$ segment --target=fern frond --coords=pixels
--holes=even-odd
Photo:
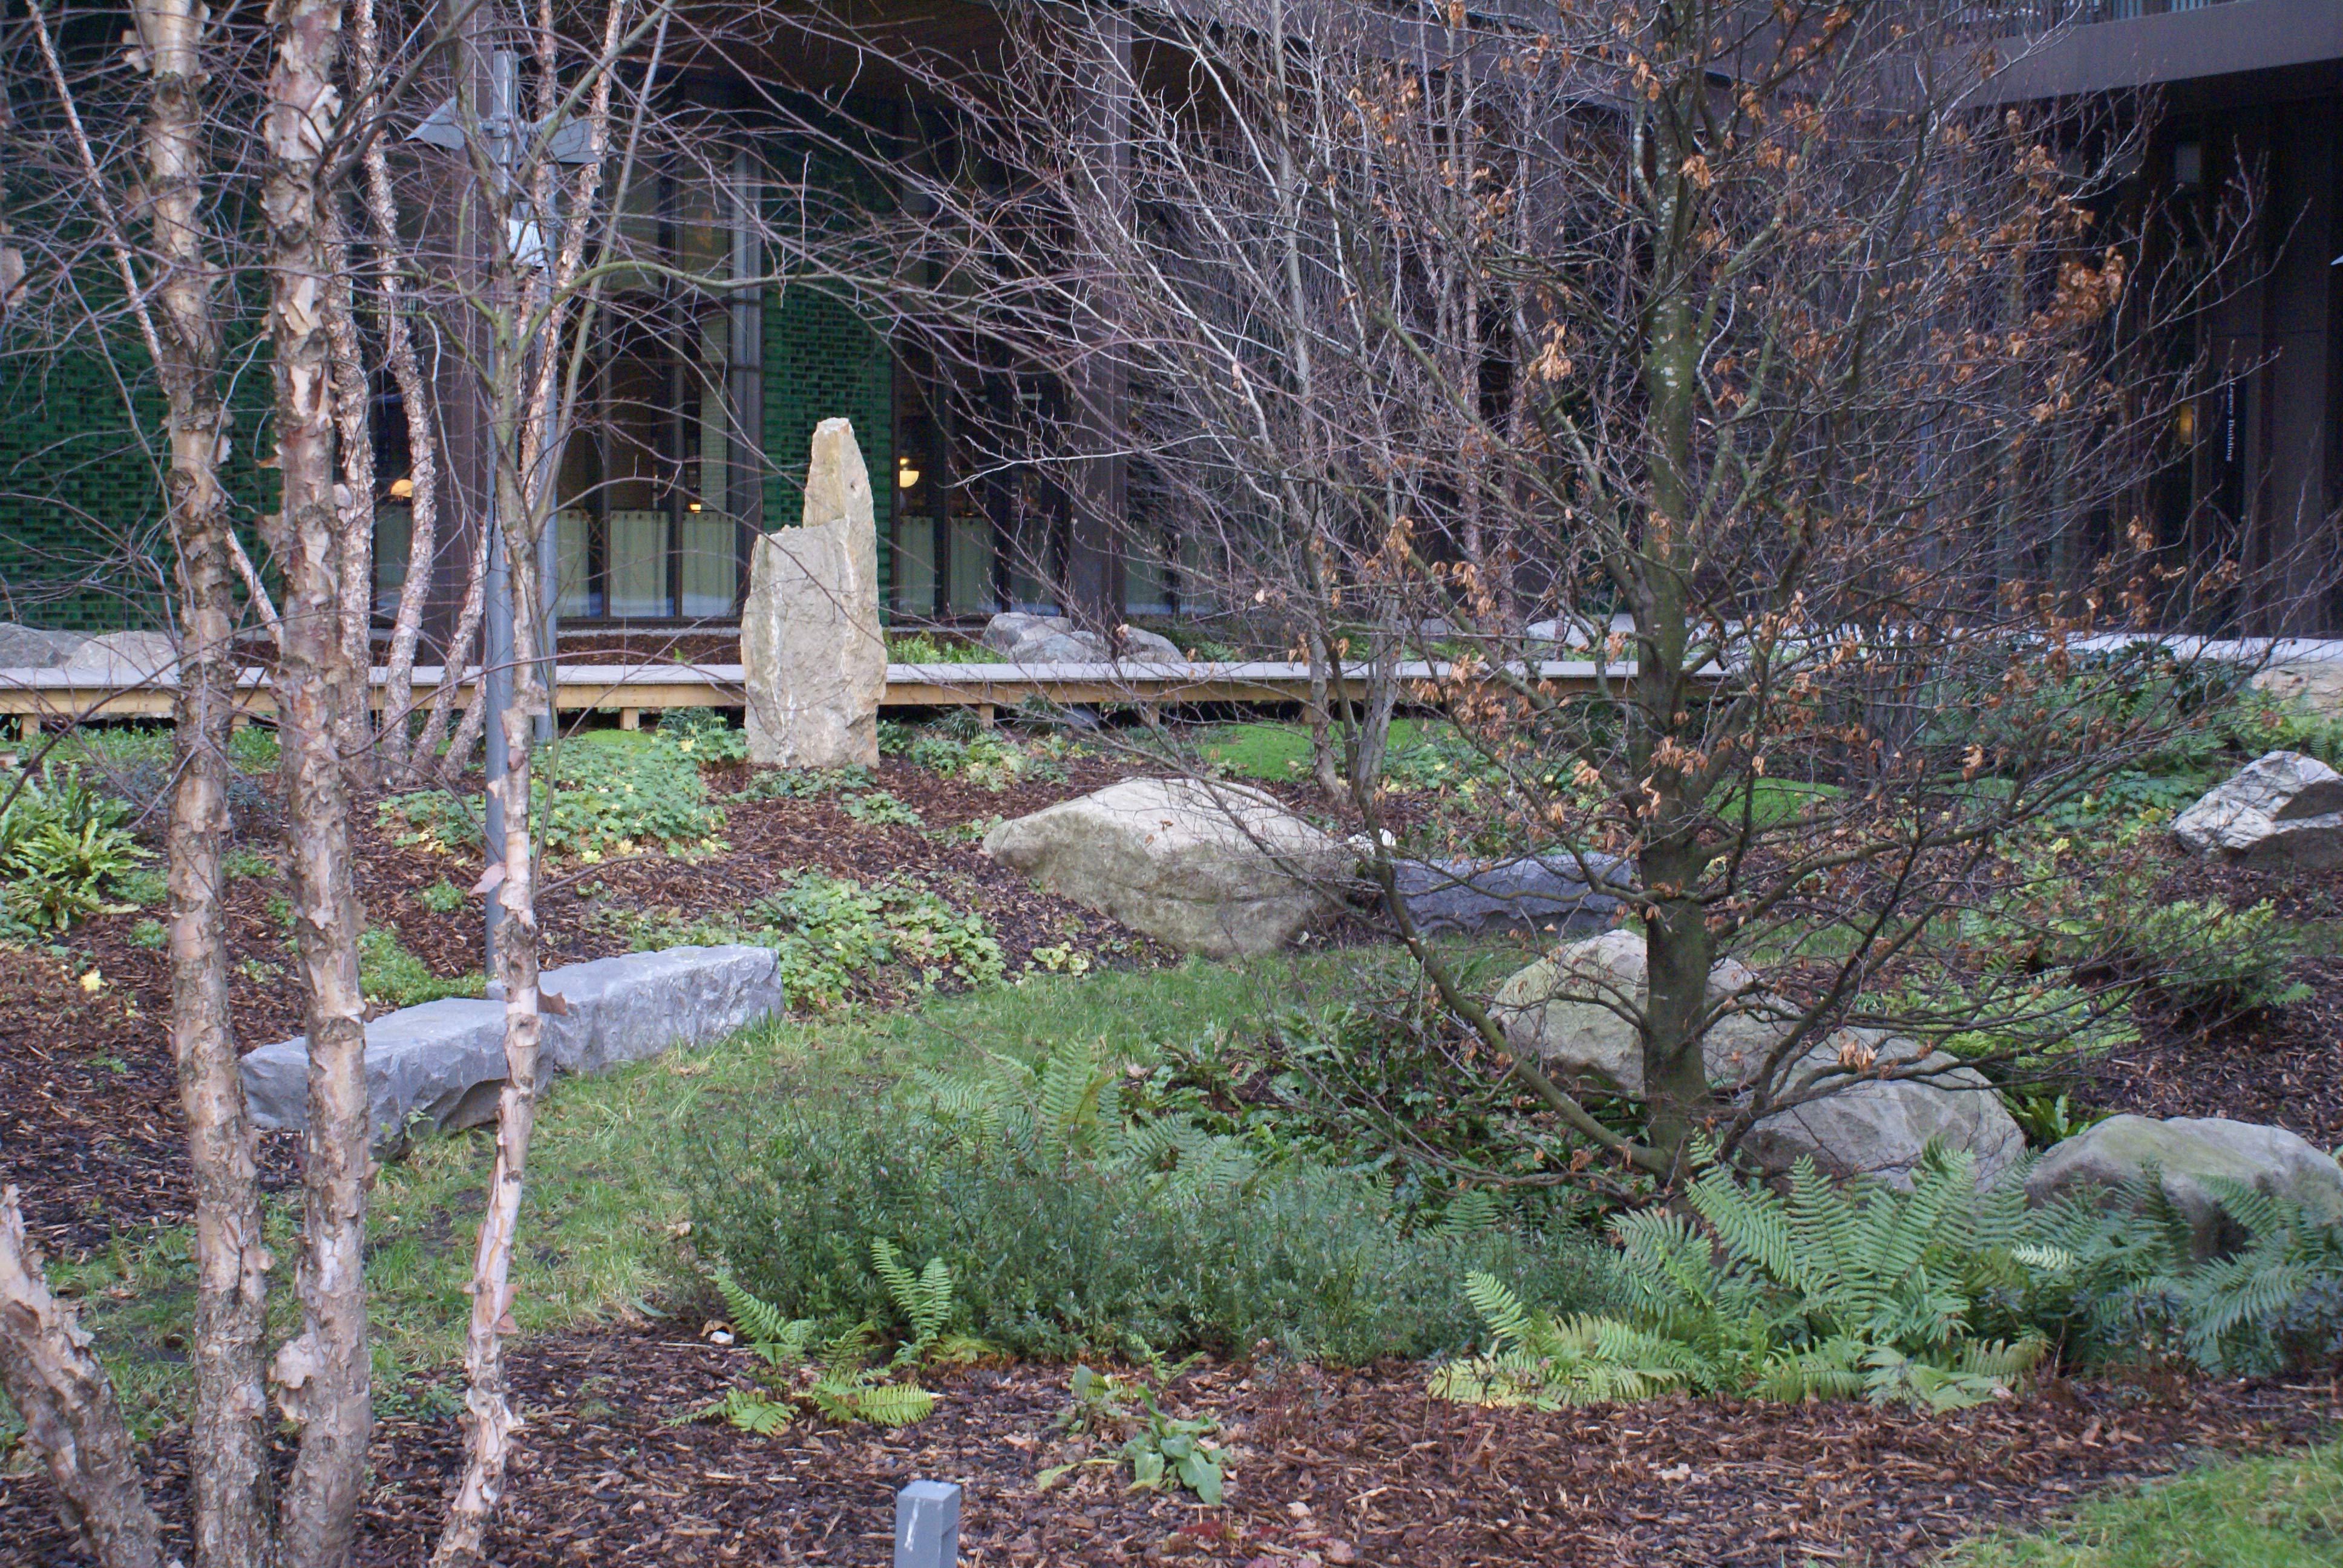
[[[755,1296],[741,1286],[727,1267],[719,1264],[713,1271],[713,1278],[734,1327],[749,1339],[754,1350],[770,1364],[781,1365],[802,1360],[817,1325],[811,1319],[789,1320],[776,1307]]]

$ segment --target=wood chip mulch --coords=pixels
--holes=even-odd
[[[2294,960],[2289,971],[2311,990],[2308,998],[2268,1013],[2207,1020],[2143,998],[2133,1009],[2141,1040],[2094,1063],[2081,1097],[2096,1107],[2157,1117],[2218,1117],[2282,1126],[2327,1150],[2343,1146],[2343,957],[2318,956]],[[2343,868],[2254,869],[2176,854],[2160,892],[2175,900],[2213,899],[2241,910],[2268,900],[2288,921],[2343,924]]]
[[[1067,1395],[1065,1367],[969,1371],[930,1382],[944,1397],[933,1418],[899,1432],[800,1422],[769,1439],[715,1424],[668,1424],[740,1378],[748,1352],[676,1338],[682,1326],[649,1324],[527,1342],[513,1347],[514,1382],[527,1422],[489,1557],[508,1568],[626,1563],[874,1563],[888,1560],[893,1493],[911,1478],[948,1479],[963,1485],[962,1563],[972,1568],[1192,1561],[1272,1568],[1315,1563],[1393,1565],[1916,1563],[1948,1542],[1999,1523],[2036,1521],[2099,1483],[2160,1474],[2217,1453],[2263,1452],[2330,1434],[2343,1412],[2336,1382],[2058,1382],[2019,1400],[1943,1416],[1846,1403],[1743,1404],[1681,1399],[1555,1413],[1482,1410],[1427,1399],[1419,1367],[1344,1373],[1287,1366],[1206,1366],[1178,1383],[1166,1408],[1220,1416],[1231,1458],[1226,1507],[1207,1510],[1187,1496],[1129,1493],[1112,1465],[1085,1467],[1047,1494],[1034,1489],[1041,1470],[1095,1451],[1051,1427]],[[452,1422],[391,1419],[379,1427],[358,1561],[369,1568],[421,1562],[435,1534],[461,1443]],[[18,1543],[25,1568],[76,1563],[37,1476],[0,1477],[0,1539]],[[166,1511],[182,1530],[183,1454],[176,1434],[156,1444]]]

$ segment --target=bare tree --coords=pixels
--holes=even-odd
[[[927,180],[883,249],[952,283],[925,291],[907,267],[864,282],[938,346],[987,337],[1082,398],[1101,332],[1143,396],[1001,436],[1031,463],[1082,462],[1104,428],[1150,478],[1121,547],[1194,578],[1320,672],[1328,729],[1319,773],[1365,831],[1363,870],[1444,1004],[1575,1134],[1648,1175],[1673,1175],[1696,1134],[1731,1152],[1761,1119],[1862,1081],[1941,1073],[1842,1027],[2043,1041],[2114,1000],[2046,1001],[2040,975],[1977,960],[1963,922],[2016,905],[2001,849],[2190,722],[2152,650],[2124,636],[2187,621],[2199,573],[2178,581],[2137,510],[2178,407],[2207,384],[2206,367],[2168,363],[2163,333],[2210,301],[2252,199],[2241,186],[2193,255],[2147,243],[2165,216],[2123,181],[2142,127],[2097,112],[2013,109],[1988,97],[1998,41],[1957,5],[1644,3],[1528,16],[1267,0],[1212,0],[1107,20],[1049,6],[1004,55],[1006,81],[974,81],[939,59],[899,65],[956,102],[969,152],[1005,178]],[[1383,728],[1402,699],[1451,719],[1498,778],[1503,836],[1615,886],[1646,944],[1649,990],[1567,975],[1561,989],[1627,1019],[1642,1039],[1641,1107],[1624,1125],[1545,1071],[1410,918],[1398,862],[1442,849],[1401,839],[1382,789]],[[1103,75],[1131,106],[1129,173],[1081,154],[1085,95]],[[1769,1043],[1741,1085],[1715,1083],[1703,1042],[1735,1019],[1762,1023]]]
[[[215,246],[206,215],[206,72],[202,7],[162,0],[136,7],[132,65],[146,79],[141,135],[145,273],[135,257],[130,227],[111,199],[74,89],[39,10],[33,13],[40,55],[75,174],[86,181],[96,226],[164,393],[167,519],[177,579],[179,650],[174,784],[166,835],[173,996],[170,1028],[195,1178],[195,1459],[191,1475],[197,1565],[253,1562],[267,1535],[261,1494],[263,1357],[267,1268],[254,1158],[228,1006],[221,856],[226,823],[226,748],[234,699],[235,565],[241,560],[218,472],[226,424],[219,388],[221,332],[214,307]],[[89,1419],[105,1420],[109,1396]]]

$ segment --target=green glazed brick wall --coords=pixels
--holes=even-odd
[[[162,491],[162,409],[160,397],[143,386],[131,392],[136,424],[124,406],[124,387],[104,356],[85,347],[38,358],[17,355],[0,361],[0,617],[53,628],[94,631],[162,624],[166,609],[159,590],[169,574]],[[267,413],[268,379],[264,374],[238,378],[226,482],[248,552],[258,553],[251,520],[274,494],[274,479],[254,467],[251,445]],[[132,342],[115,359],[125,371],[144,368],[145,347]]]
[[[884,340],[846,304],[805,286],[779,287],[767,298],[762,316],[763,447],[769,468],[763,504],[767,528],[796,525],[802,518],[803,488],[812,430],[825,417],[850,417],[871,478],[878,535],[880,604],[887,604],[891,588],[891,517],[894,497],[892,357]]]

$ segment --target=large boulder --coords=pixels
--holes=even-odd
[[[1640,1096],[1644,1089],[1642,1040],[1633,1017],[1646,1006],[1648,959],[1644,937],[1630,930],[1612,930],[1571,945],[1513,975],[1499,990],[1490,1008],[1513,1049],[1566,1076],[1589,1079],[1607,1090]],[[1713,1025],[1702,1043],[1711,1082],[1738,1088],[1758,1069],[1789,1026],[1784,1009],[1756,987],[1751,970],[1729,958],[1712,967],[1707,990],[1712,1005],[1731,1000],[1734,1007]]]
[[[2107,1192],[2156,1166],[2163,1191],[2190,1224],[2193,1251],[2199,1259],[2220,1255],[2247,1241],[2245,1231],[2223,1209],[2207,1180],[2222,1179],[2304,1205],[2330,1222],[2343,1222],[2343,1167],[2303,1139],[2280,1128],[2215,1118],[2157,1120],[2127,1114],[2109,1118],[2057,1144],[2036,1165],[2026,1184],[2028,1200],[2041,1205],[2066,1196]]]
[[[751,760],[760,765],[820,769],[878,764],[876,719],[886,681],[886,651],[879,609],[875,520],[870,478],[849,420],[823,420],[813,435],[801,527],[761,535],[752,554],[750,591],[742,610],[741,646],[747,699],[746,729]]]
[[[1036,877],[1046,888],[1182,951],[1223,959],[1272,950],[1336,906],[1330,889],[1348,879],[1353,859],[1342,846],[1261,791],[1223,782],[1180,779],[1134,779],[995,827],[985,838],[983,850],[997,861]]]
[[[176,668],[178,649],[169,633],[148,630],[116,631],[95,635],[65,631],[52,631],[0,621],[0,668],[53,668],[94,683],[131,685],[171,674]]]
[[[2343,864],[2343,774],[2313,758],[2289,751],[2273,751],[2257,759],[2212,789],[2176,819],[2171,829],[2177,841],[2193,851],[2254,864],[2290,864],[2317,868]]]
[[[1104,663],[1118,659],[1151,663],[1183,663],[1185,655],[1165,637],[1127,625],[1117,629],[1121,647],[1102,635],[1080,628],[1065,617],[1005,611],[991,618],[980,638],[983,646],[1001,654],[1007,662],[1026,665],[1058,663]]]
[[[560,998],[563,1012],[548,1012],[544,1021],[542,1052],[558,1071],[591,1074],[662,1053],[679,1044],[717,1040],[787,1007],[788,1000],[772,950],[752,945],[676,948],[597,960],[549,970],[539,978],[542,990]]]
[[[1812,1158],[1820,1172],[1835,1178],[1867,1177],[1908,1188],[1928,1143],[1973,1155],[1975,1178],[1980,1190],[1996,1186],[2025,1159],[2025,1136],[2006,1110],[1995,1085],[1979,1071],[1908,1039],[1869,1029],[1843,1029],[1802,1057],[1785,1081],[1792,1092],[1835,1069],[1858,1067],[1875,1073],[1918,1071],[1922,1077],[1860,1077],[1828,1089],[1821,1097],[1758,1120],[1743,1143],[1744,1151],[1769,1174],[1785,1173],[1802,1158]]]
[[[85,634],[46,630],[9,622],[0,622],[0,669],[48,668],[64,665],[75,651],[90,639]]]
[[[2326,718],[2343,717],[2343,646],[2333,642],[2295,642],[2281,648],[2281,657],[2274,659],[2251,678],[2250,686],[2282,699],[2298,702],[2313,712]]]
[[[1512,930],[1561,931],[1600,929],[1608,925],[1620,902],[1615,895],[1599,889],[1626,886],[1629,869],[1618,858],[1592,852],[1582,858],[1555,851],[1503,860],[1456,859],[1396,861],[1393,868],[1397,890],[1413,924],[1423,932]]]
[[[140,630],[106,633],[89,638],[74,650],[60,667],[69,675],[96,681],[124,685],[141,683],[176,673],[177,649],[174,640],[167,633]]]

